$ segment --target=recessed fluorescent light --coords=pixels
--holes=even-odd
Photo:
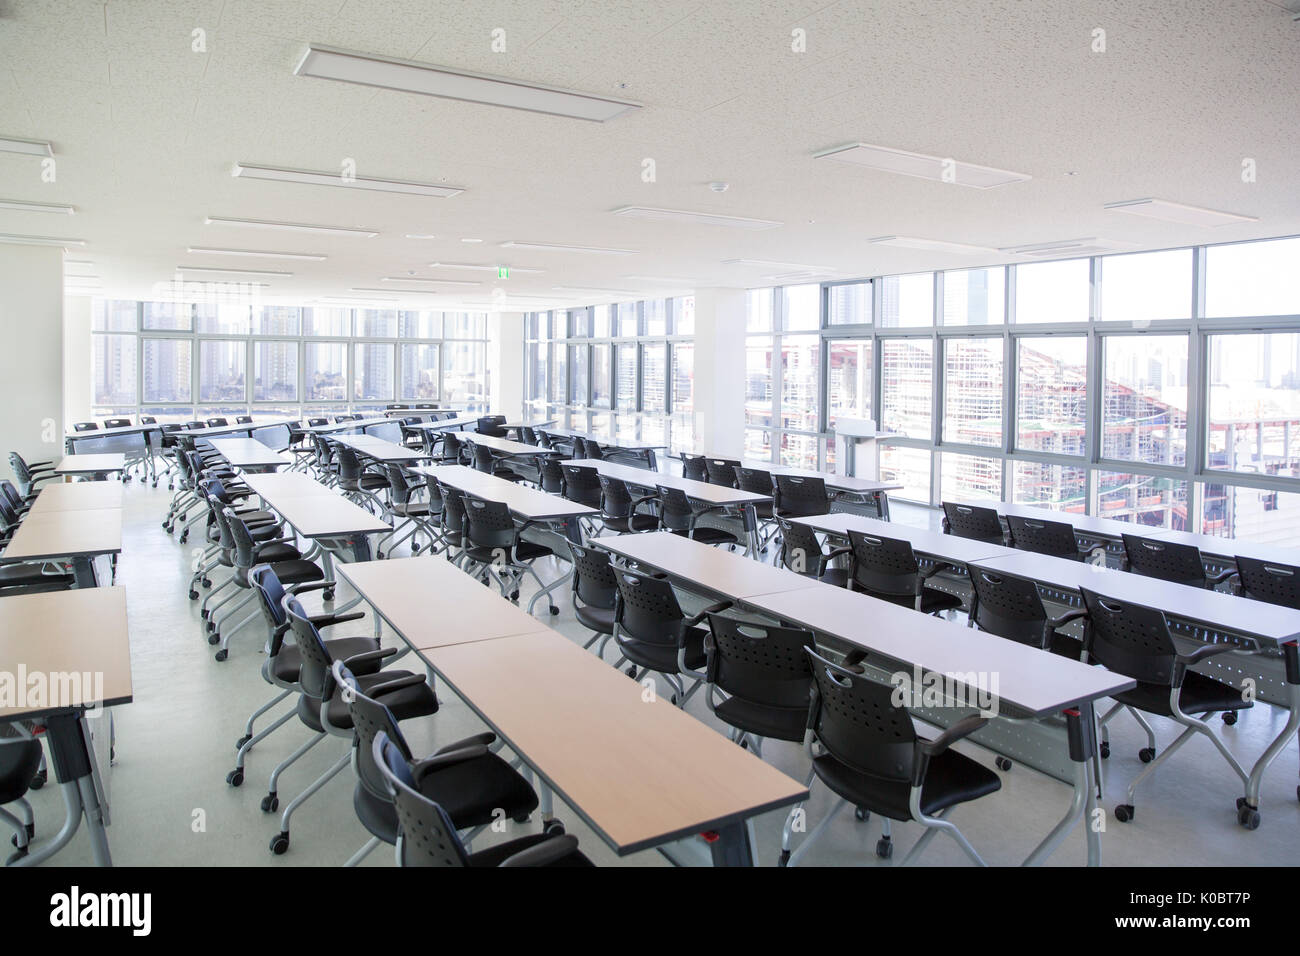
[[[495,265],[486,265],[462,263],[435,262],[427,264],[429,269],[451,269],[477,271],[497,272],[501,266]],[[520,274],[542,274],[543,270],[520,268],[512,266],[505,266],[510,272]]]
[[[0,137],[0,151],[47,157],[53,155],[52,145],[47,141],[37,141],[4,137]]]
[[[903,175],[979,188],[989,188],[1032,179],[1030,175],[928,155],[861,143],[851,143],[814,153],[814,158],[827,158],[836,161]]]
[[[442,198],[453,196],[465,190],[461,187],[456,187],[354,176],[345,178],[341,173],[310,171],[236,163],[231,170],[234,177],[330,186],[420,195]]]
[[[342,235],[369,238],[379,236],[378,232],[361,229],[258,220],[235,219],[218,217],[205,217],[205,225],[233,226],[323,234]]]
[[[613,215],[665,222],[679,222],[735,228],[749,230],[764,230],[783,226],[782,222],[732,216],[710,213],[637,206],[624,206],[611,211]]]
[[[737,265],[751,267],[769,267],[790,269],[810,272],[816,274],[830,273],[836,271],[832,268],[811,264],[757,259],[738,258],[734,259],[722,260],[723,265]]]
[[[896,247],[932,251],[951,252],[960,254],[981,255],[990,254],[998,250],[993,248],[945,241],[903,236],[885,236],[869,239],[870,243]]]
[[[430,234],[406,234],[404,238],[415,240],[434,240],[438,238],[436,235]]]
[[[555,291],[571,293],[586,294],[601,296],[624,295],[634,295],[635,291],[615,289],[583,287],[557,286],[551,288]]]
[[[176,271],[183,272],[217,273],[224,274],[245,275],[265,277],[292,277],[294,273],[284,271],[264,270],[256,270],[199,266],[183,266],[176,266]]]
[[[447,285],[460,285],[477,286],[482,284],[479,281],[408,277],[384,277],[380,280],[384,282],[417,283]]]
[[[53,246],[86,246],[86,240],[38,236],[0,234],[0,243],[8,243],[30,245]]]
[[[295,74],[425,95],[599,122],[609,121],[627,111],[641,108],[639,103],[521,82],[505,78],[465,72],[412,61],[376,56],[311,44],[294,70]]]
[[[1259,217],[1231,213],[1155,199],[1146,198],[1104,204],[1105,209],[1134,215],[1183,224],[1210,227],[1214,227],[1244,222],[1258,222]]]
[[[661,284],[678,285],[692,285],[703,281],[694,277],[677,277],[634,275],[624,275],[620,278],[636,281]]]
[[[280,258],[297,260],[320,261],[325,261],[327,257],[322,255],[312,254],[284,253],[279,252],[244,250],[223,249],[204,247],[188,247],[187,252],[194,254],[205,254],[268,258]]]
[[[322,297],[315,301],[328,302],[347,303],[360,302],[364,303],[383,302],[396,302],[400,300],[397,297],[384,295],[385,296],[336,296]]]
[[[76,211],[72,205],[52,204],[14,200],[0,199],[0,209],[10,209],[20,211],[37,212],[72,215]]]
[[[1061,258],[1089,256],[1133,248],[1136,244],[1090,237],[1086,238],[1000,248],[1000,252],[1034,258]]]
[[[801,282],[832,274],[825,271],[804,271],[789,272],[763,276],[763,279],[778,283]]]
[[[570,252],[603,255],[632,255],[638,253],[634,250],[617,249],[566,245],[515,240],[511,240],[501,243],[501,246],[507,248],[521,248],[554,252]]]
[[[482,243],[484,240],[480,238],[462,238],[460,241],[463,243]]]
[[[352,292],[369,293],[381,293],[385,294],[395,292],[399,292],[401,296],[418,295],[438,295],[443,294],[437,290],[413,289],[404,289],[400,290],[388,289],[382,289],[362,287],[352,287],[348,290]],[[395,298],[388,301],[396,301],[399,300]]]

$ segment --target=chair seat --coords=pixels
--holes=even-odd
[[[721,544],[744,544],[743,538],[739,535],[719,528],[697,526],[691,536],[696,541],[710,545]],[[689,533],[685,530],[673,530],[673,533],[686,538]]]
[[[8,742],[0,746],[0,806],[23,797],[28,791],[30,782],[36,773],[43,753],[40,740],[32,739],[20,742]]]
[[[262,544],[257,551],[257,563],[269,563],[300,560],[302,556],[301,552],[295,546],[285,543]]]
[[[526,540],[520,540],[514,549],[514,556],[516,561],[528,561],[554,554],[549,548]],[[492,547],[470,545],[464,551],[470,559],[483,563],[492,563],[498,560],[500,554],[499,549]]]
[[[716,706],[713,713],[728,725],[759,736],[797,742],[804,740],[808,711],[807,707],[794,708],[778,707],[746,700],[734,695]]]
[[[585,627],[598,633],[609,634],[613,633],[615,609],[611,608],[602,608],[574,602],[574,606],[576,619]]]
[[[922,591],[920,611],[928,614],[953,609],[959,609],[962,605],[962,599],[957,595],[926,586]],[[905,607],[915,608],[915,594],[891,594],[869,590],[854,582],[854,589],[868,594],[879,599]]]
[[[976,761],[950,748],[931,759],[921,793],[920,806],[923,813],[932,815],[949,807],[993,793],[1000,789],[1001,782],[997,774]],[[857,771],[826,753],[813,759],[813,768],[816,774],[833,792],[857,805],[895,820],[905,821],[912,819],[909,803],[910,786],[907,780],[889,779]]]
[[[519,481],[523,479],[522,475],[508,468],[502,468],[500,469],[494,469],[492,473],[495,477],[511,481]]]
[[[325,580],[325,575],[321,568],[309,561],[303,560],[285,560],[271,563],[272,571],[282,584],[287,585]]]
[[[427,683],[420,683],[376,698],[387,706],[397,720],[429,715],[438,712],[438,702],[433,690]],[[382,670],[371,674],[355,675],[360,691],[370,697],[373,688],[385,683],[412,676],[411,672],[402,670]],[[348,704],[342,693],[336,693],[328,706],[328,719],[333,728],[345,730],[353,726]],[[299,697],[298,714],[304,724],[316,731],[323,731],[319,716],[319,701],[304,694]]]
[[[483,849],[469,855],[470,867],[498,867],[507,859],[515,854],[546,841],[549,837],[544,834],[534,834]],[[573,852],[548,864],[549,867],[590,867],[595,865],[576,848]]]
[[[41,564],[15,564],[0,567],[0,587],[27,587],[31,586],[70,587],[74,581],[73,575],[67,574],[43,574]]]
[[[848,587],[849,577],[849,573],[847,569],[833,568],[827,568],[818,579],[823,583],[839,587]]]
[[[324,642],[333,659],[345,660],[352,656],[377,650],[380,645],[378,639],[366,637],[351,637],[329,640]],[[273,660],[273,673],[276,679],[284,683],[294,684],[298,683],[301,666],[301,653],[295,645],[285,645]],[[354,676],[375,673],[382,661],[373,661],[360,665],[353,670]]]
[[[1068,635],[1054,632],[1051,636],[1049,642],[1049,649],[1053,654],[1075,660],[1079,660],[1082,655],[1083,646],[1081,641]]]
[[[398,503],[394,502],[390,507],[393,513],[399,516],[406,517],[426,516],[430,514],[430,506],[428,502],[418,502]]]
[[[386,477],[372,474],[364,474],[357,479],[340,479],[340,486],[345,490],[356,490],[371,491],[388,488],[388,481]]]
[[[1252,702],[1244,701],[1241,689],[1194,671],[1188,671],[1185,676],[1179,699],[1180,708],[1187,714],[1240,710],[1252,707]],[[1143,682],[1138,682],[1137,688],[1113,696],[1117,701],[1146,712],[1162,716],[1172,716],[1172,710],[1169,703],[1170,689],[1167,685]]]
[[[629,516],[621,517],[602,516],[602,520],[605,527],[618,533],[636,533],[653,530],[658,526],[658,520],[654,515],[636,513]]]
[[[678,673],[678,656],[676,646],[646,642],[630,638],[624,632],[618,636],[619,649],[634,664],[660,673],[673,674]],[[704,640],[707,632],[703,628],[693,627],[686,630],[685,649],[685,661],[688,668],[698,670],[705,666]]]

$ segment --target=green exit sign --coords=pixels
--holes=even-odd
[[[498,266],[498,278],[503,279],[509,279],[509,268],[505,266]]]

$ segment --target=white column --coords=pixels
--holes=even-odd
[[[695,311],[696,323],[694,368],[696,452],[724,457],[741,458],[744,445],[744,410],[746,379],[745,336],[745,293],[744,289],[708,288],[695,290]]]
[[[63,401],[66,424],[70,427],[72,422],[90,420],[92,416],[92,383],[93,361],[91,327],[92,323],[91,300],[89,296],[67,296],[64,301],[63,328]]]
[[[489,379],[490,413],[505,415],[508,421],[523,420],[524,413],[524,315],[520,312],[489,313],[488,320],[487,364]]]
[[[0,243],[0,328],[4,335],[4,374],[0,375],[0,473],[8,475],[8,452],[17,451],[28,460],[57,459],[61,454],[64,428],[63,363],[63,250],[58,248]]]

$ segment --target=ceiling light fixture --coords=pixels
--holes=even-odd
[[[10,209],[18,211],[36,212],[71,215],[75,213],[75,209],[72,205],[53,204],[16,200],[0,199],[0,209]]]
[[[371,190],[443,198],[454,196],[464,191],[462,187],[456,187],[354,176],[344,177],[341,173],[310,171],[236,163],[232,168],[232,177]]]
[[[1104,204],[1103,209],[1182,224],[1209,227],[1215,227],[1245,222],[1259,222],[1259,217],[1249,216],[1182,204],[1158,199],[1146,198]]]
[[[52,144],[47,141],[40,141],[20,139],[7,137],[0,137],[0,151],[10,152],[44,157],[53,156]]]
[[[428,263],[428,268],[435,269],[451,269],[477,271],[497,272],[502,267],[497,265],[486,265],[462,263],[438,262]],[[520,274],[542,274],[544,270],[520,268],[512,266],[506,266],[510,272]]]
[[[634,102],[522,82],[506,78],[465,72],[413,61],[378,56],[311,44],[293,71],[295,75],[312,77],[462,101],[529,111],[596,122],[605,122],[641,106]]]
[[[404,289],[400,290],[360,287],[352,287],[348,290],[352,292],[373,293],[384,293],[382,294],[397,292],[402,296],[417,295],[441,295],[442,293],[437,290],[415,289]],[[397,299],[393,299],[390,301],[397,301]]]
[[[637,254],[636,250],[578,246],[515,240],[510,240],[500,243],[503,248],[520,248],[551,252],[568,252],[601,255],[632,255]]]
[[[867,240],[873,244],[904,248],[930,251],[949,252],[968,255],[985,255],[995,253],[995,248],[914,237],[900,236],[883,236]]]
[[[372,238],[378,236],[379,232],[361,229],[259,220],[238,219],[210,216],[205,218],[205,225],[233,226],[323,234]]]
[[[288,253],[264,251],[224,249],[205,247],[188,247],[187,252],[194,254],[204,254],[267,258],[278,258],[311,261],[325,261],[327,257],[323,255],[311,254]]]
[[[661,284],[678,285],[684,286],[696,284],[703,280],[693,277],[675,277],[659,276],[637,275],[624,275],[620,278],[636,281]]]
[[[217,273],[223,274],[244,275],[264,277],[292,277],[294,273],[284,271],[243,269],[200,266],[188,266],[183,265],[175,267],[177,272]]]
[[[1119,251],[1135,247],[1134,243],[1122,242],[1091,237],[1089,238],[1067,240],[1000,248],[999,252],[1033,258],[1068,258],[1088,256]]]
[[[601,296],[634,295],[634,291],[630,290],[584,287],[556,286],[551,290],[561,292],[593,295]]]
[[[404,238],[415,240],[434,240],[438,238],[436,235],[430,234],[406,234]]]
[[[781,222],[708,213],[651,207],[625,206],[611,211],[613,215],[663,222],[676,222],[734,228],[755,231],[771,229],[785,225]]]
[[[449,285],[474,286],[482,285],[481,282],[473,280],[461,280],[426,278],[402,277],[382,277],[381,282],[414,283]]]
[[[8,243],[28,245],[55,246],[85,246],[87,240],[51,237],[5,234],[0,234],[0,243]]]
[[[722,260],[722,265],[735,265],[751,267],[766,267],[783,268],[810,272],[816,274],[831,273],[837,271],[829,267],[803,263],[741,258]]]
[[[813,158],[823,158],[891,173],[978,188],[991,188],[1032,179],[1029,175],[955,160],[948,158],[859,143],[846,144],[815,153]]]

